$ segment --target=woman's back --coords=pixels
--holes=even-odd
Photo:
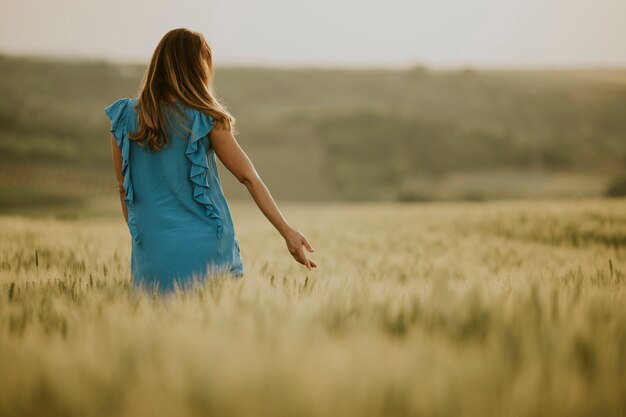
[[[129,133],[138,131],[137,98],[119,100],[104,109],[112,123],[111,131],[122,153],[122,173],[124,177],[125,200],[128,211],[128,225],[132,239],[131,270],[134,285],[157,286],[163,291],[172,291],[175,279],[181,285],[187,283],[194,275],[200,278],[208,273],[227,272],[235,276],[243,276],[243,265],[229,207],[223,193],[217,168],[217,160],[208,135],[214,124],[214,118],[198,110],[177,102],[172,105],[178,106],[187,117],[180,122],[189,130],[169,129],[169,142],[159,151],[154,151],[129,138]]]

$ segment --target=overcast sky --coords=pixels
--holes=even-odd
[[[0,0],[0,52],[6,53],[81,56],[122,61],[146,62],[163,33],[175,27],[186,27],[204,33],[213,49],[215,65],[246,64],[303,66],[405,66],[419,64],[437,67],[473,66],[478,67],[551,67],[626,66],[626,0],[274,0],[24,0]]]

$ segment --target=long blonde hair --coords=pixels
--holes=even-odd
[[[190,130],[180,124],[180,117],[176,117],[177,126],[173,124],[166,109],[174,109],[178,116],[187,117],[178,107],[167,102],[168,96],[213,117],[217,126],[234,131],[235,119],[217,99],[213,85],[214,74],[211,49],[201,33],[179,28],[170,31],[163,36],[154,52],[139,89],[137,109],[138,119],[138,131],[129,134],[129,138],[141,142],[146,141],[152,150],[161,150],[169,140],[168,127],[181,127],[185,130]]]

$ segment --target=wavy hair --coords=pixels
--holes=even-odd
[[[194,108],[214,118],[218,126],[234,132],[235,119],[217,99],[213,86],[214,74],[211,49],[201,33],[182,28],[169,31],[162,37],[154,52],[139,89],[137,106],[138,122],[138,131],[128,134],[130,138],[145,146],[144,141],[154,150],[161,150],[170,140],[168,131],[169,127],[190,131],[181,122],[181,118],[187,117],[177,106],[167,100],[172,97],[181,103]],[[171,114],[175,114],[175,122],[171,118]]]

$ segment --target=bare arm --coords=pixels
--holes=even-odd
[[[315,251],[304,236],[299,232],[291,227],[286,221],[277,206],[269,191],[259,176],[250,160],[238,143],[232,133],[225,129],[215,126],[210,133],[211,142],[216,154],[229,171],[246,187],[260,210],[285,240],[289,251],[296,261],[304,265],[310,270],[318,266],[315,262],[307,258],[303,250],[303,246],[310,252]]]
[[[123,213],[126,223],[128,223],[128,210],[124,198],[125,198],[124,181],[122,173],[122,160],[121,149],[117,145],[115,138],[113,134],[111,134],[111,139],[112,161],[114,169],[116,179],[118,184],[118,188],[120,196],[120,200],[122,208]]]

